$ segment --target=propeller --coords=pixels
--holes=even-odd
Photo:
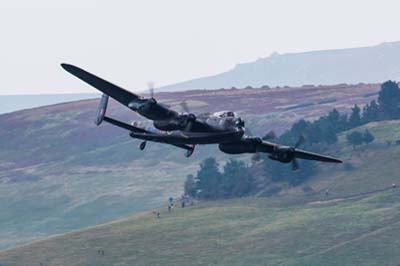
[[[291,163],[292,165],[292,171],[296,171],[299,170],[300,167],[299,166],[298,162],[296,158],[294,158]]]
[[[258,141],[261,142],[263,141],[261,140],[270,141],[275,140],[277,137],[274,131],[272,130],[268,132],[264,137],[260,139],[258,137]],[[260,152],[256,151],[254,155],[252,156],[252,160],[256,162],[257,162],[261,160],[261,156]],[[250,129],[246,128],[245,127],[245,132],[247,136],[253,137],[253,135]]]
[[[306,140],[303,135],[300,135],[298,140],[294,146],[293,148],[293,152],[295,152],[297,148],[304,144],[306,141]],[[299,164],[296,157],[294,157],[291,162],[292,166],[292,170],[295,171],[299,170]]]
[[[182,114],[183,119],[184,118],[183,122],[186,126],[185,127],[185,131],[190,131],[192,127],[193,123],[197,118],[194,114],[190,112],[190,109],[186,101],[187,100],[184,100],[179,103],[181,104],[179,104],[182,110],[186,114]]]
[[[276,133],[272,130],[268,132],[262,139],[267,141],[274,140],[277,138]]]
[[[187,113],[190,113],[190,110],[188,105],[186,101],[187,100],[184,100],[180,102],[180,105],[183,111]]]
[[[193,125],[193,123],[196,119],[196,116],[195,115],[190,113],[191,114],[185,115],[184,114],[185,118],[184,122],[185,124],[185,128],[184,130],[186,131],[190,131]]]
[[[298,140],[294,147],[295,149],[297,148],[306,142],[306,141],[303,135],[300,135]]]
[[[146,84],[148,85],[150,100],[151,103],[156,103],[165,107],[166,108],[170,108],[169,104],[161,103],[157,101],[156,100],[154,96],[155,96],[155,83],[152,81],[150,81]]]
[[[149,81],[147,84],[148,86],[150,97],[150,98],[154,99],[154,83],[153,81]]]
[[[256,137],[255,138],[252,132],[249,128],[245,128],[245,134],[249,136],[250,137],[252,137],[255,141],[259,143],[259,144],[262,143],[262,140],[266,140],[267,139]],[[261,160],[261,155],[259,151],[257,149],[256,151],[252,157],[252,161],[257,162]],[[268,132],[267,136],[269,134]]]

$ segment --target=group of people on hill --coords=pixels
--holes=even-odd
[[[184,208],[186,207],[184,206],[193,206],[194,204],[192,197],[191,197],[188,195],[186,195],[182,194],[180,202],[181,202],[181,207]]]
[[[185,208],[187,206],[193,206],[194,204],[193,198],[190,197],[190,196],[182,194],[183,195],[179,198],[181,199],[176,200],[172,197],[169,197],[168,199],[168,203],[167,207],[168,213],[171,213],[173,211],[173,207],[174,209],[176,203],[180,203],[181,207],[181,208]],[[160,211],[154,211],[153,214],[158,218],[162,217]]]
[[[105,253],[103,249],[100,249],[96,252],[100,255],[105,255]]]

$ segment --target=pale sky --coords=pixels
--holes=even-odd
[[[236,1],[232,0],[147,0],[143,1],[69,0],[62,1],[54,0],[0,0],[0,94],[17,94],[97,92],[60,68],[59,63],[65,62],[77,65],[132,91],[145,89],[148,81],[155,81],[156,87],[203,76],[216,74],[233,68],[235,64],[253,61],[261,57],[266,57],[275,51],[280,53],[366,46],[392,41],[400,41],[399,23],[400,19],[400,1],[390,0],[328,0],[259,0]]]

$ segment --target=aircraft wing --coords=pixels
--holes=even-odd
[[[198,133],[191,133],[187,135],[181,132],[173,132],[170,134],[164,134],[148,132],[144,133],[132,131],[130,134],[131,137],[140,139],[145,140],[164,143],[171,144],[187,144],[191,145],[200,144],[217,144],[223,142],[236,141],[241,137],[242,133],[238,131],[211,133],[212,132]]]
[[[132,132],[141,133],[146,133],[148,132],[144,129],[133,126],[117,120],[111,118],[106,116],[104,116],[104,121],[105,121],[109,123],[124,129],[129,130]]]
[[[128,106],[130,102],[139,98],[137,95],[122,88],[107,81],[88,72],[80,68],[73,65],[67,64],[61,64],[62,68],[68,72],[97,89],[101,91],[105,94],[108,95],[122,104]]]
[[[156,135],[142,128],[136,127],[117,120],[113,119],[109,117],[105,116],[104,119],[104,121],[124,129],[131,131],[131,134],[150,135]],[[193,146],[185,144],[173,143],[164,142],[160,141],[156,141],[159,142],[168,144],[184,149],[189,150],[193,150]],[[147,139],[142,139],[145,140]]]
[[[245,137],[238,141],[221,145],[220,144],[220,149],[225,152],[231,154],[250,153],[254,153],[258,152],[270,154],[270,158],[276,160],[284,162],[289,162],[296,158],[310,160],[335,163],[341,163],[343,162],[339,159],[329,156],[306,151],[293,147],[280,145],[272,142],[264,141],[259,138],[255,137]]]
[[[333,157],[315,153],[296,149],[294,153],[296,158],[304,159],[308,160],[312,160],[326,162],[337,163],[341,163],[343,162],[339,159]]]
[[[168,108],[168,107],[162,104],[158,103],[153,99],[142,99],[137,95],[122,88],[105,80],[78,67],[68,64],[60,64],[66,71],[92,86],[124,105],[131,109],[136,111],[142,106],[146,106],[144,109],[148,111],[142,112],[138,112],[143,116],[149,119],[154,120],[166,120],[174,118],[178,116],[177,112]]]
[[[296,148],[288,146],[283,146],[273,143],[266,141],[261,141],[259,145],[262,146],[258,149],[262,152],[266,152],[272,154],[281,152],[285,152],[292,153],[294,157],[294,158],[298,158],[308,160],[336,163],[342,163],[342,161],[338,159],[333,157],[315,153],[306,151]]]

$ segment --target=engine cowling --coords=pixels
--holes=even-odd
[[[221,151],[226,153],[229,154],[235,154],[250,153],[254,153],[257,151],[256,147],[257,149],[256,145],[250,142],[239,142],[237,143],[220,143],[219,146],[218,146]]]
[[[157,120],[153,122],[154,125],[157,129],[165,131],[182,130],[189,130],[190,124],[192,122],[196,120],[196,116],[192,114],[184,114],[186,115],[181,115],[173,119],[167,120]]]
[[[278,161],[284,163],[289,163],[293,161],[294,157],[294,148],[290,148],[278,148],[271,154],[267,156],[272,160]]]
[[[141,99],[135,100],[129,103],[128,107],[133,110],[138,112],[143,115],[145,115],[151,110],[153,106],[157,104],[157,101],[153,98],[149,98],[151,99]]]

